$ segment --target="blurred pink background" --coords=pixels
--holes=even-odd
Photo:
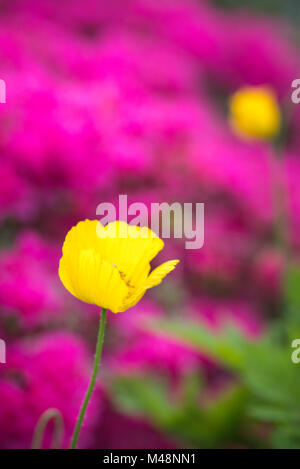
[[[0,104],[0,222],[0,336],[7,344],[7,364],[0,364],[0,448],[29,448],[37,420],[46,409],[55,407],[62,413],[65,427],[63,447],[67,447],[91,369],[98,319],[98,308],[79,302],[65,291],[57,275],[58,263],[65,234],[79,219],[96,218],[96,206],[102,202],[115,202],[120,194],[128,194],[128,201],[153,202],[205,202],[205,244],[201,250],[185,250],[184,240],[166,240],[164,252],[157,257],[159,262],[174,257],[182,260],[176,270],[163,284],[152,291],[134,308],[118,315],[110,313],[102,368],[79,444],[86,448],[173,448],[195,446],[194,440],[180,436],[172,429],[155,425],[155,415],[134,415],[117,404],[109,384],[120,377],[143,374],[154,380],[160,376],[170,381],[170,394],[177,393],[184,375],[190,372],[205,376],[205,392],[210,398],[230,380],[212,358],[146,327],[149,318],[185,317],[208,324],[214,330],[221,328],[224,318],[229,317],[249,340],[255,340],[266,329],[280,302],[284,261],[282,252],[274,241],[275,213],[272,170],[275,152],[272,142],[245,141],[234,135],[228,122],[227,102],[231,94],[244,85],[269,85],[277,95],[287,126],[279,172],[286,189],[290,247],[296,259],[300,246],[300,143],[299,134],[300,108],[290,102],[291,83],[299,74],[299,50],[294,39],[294,28],[285,20],[245,9],[225,9],[212,2],[191,0],[72,0],[58,1],[11,0],[0,2],[0,78],[6,82],[6,104]],[[219,445],[235,445],[235,436],[225,436]],[[50,444],[51,427],[46,435],[45,446]]]

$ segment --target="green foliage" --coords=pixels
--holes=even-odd
[[[291,264],[288,268],[286,273],[285,280],[284,288],[285,292],[285,301],[289,311],[300,311],[300,267],[294,264]],[[298,321],[300,325],[300,317]]]
[[[111,389],[116,405],[125,413],[146,418],[158,429],[167,433],[174,440],[185,447],[203,447],[207,448],[221,446],[224,442],[231,443],[236,439],[236,429],[243,418],[243,413],[245,398],[245,391],[239,386],[234,386],[206,405],[201,404],[201,390],[203,391],[199,377],[195,374],[188,374],[182,379],[181,386],[174,397],[170,398],[172,384],[151,376],[140,375],[120,376],[113,380]]]
[[[232,10],[235,9],[248,9],[254,12],[256,12],[280,17],[293,22],[299,25],[300,17],[299,0],[242,0],[214,0],[214,3],[219,7]]]
[[[205,352],[212,358],[233,370],[237,370],[242,368],[247,350],[251,345],[238,331],[233,324],[229,322],[225,324],[222,333],[219,334],[208,329],[204,326],[202,327],[197,323],[187,320],[169,320],[165,321],[157,321],[152,327],[155,332],[167,336],[179,338],[181,342],[198,351]]]
[[[168,434],[183,447],[216,448],[239,444],[250,447],[300,448],[300,366],[292,362],[291,355],[294,350],[291,346],[292,341],[300,338],[300,269],[292,265],[288,270],[284,285],[284,296],[285,314],[274,322],[266,334],[254,341],[248,339],[231,323],[224,324],[220,331],[215,331],[201,323],[175,317],[149,323],[145,326],[155,334],[171,338],[209,357],[227,372],[232,384],[214,397],[207,400],[208,387],[197,371],[185,375],[177,387],[165,377],[146,375],[123,376],[112,379],[112,395],[117,405],[123,412],[141,416],[151,421],[154,426]]]

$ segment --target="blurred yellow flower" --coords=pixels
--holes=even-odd
[[[64,286],[72,295],[85,302],[95,304],[103,308],[108,309],[115,313],[122,312],[133,306],[140,300],[147,290],[159,284],[166,275],[174,269],[179,260],[172,260],[164,263],[150,273],[150,262],[164,246],[163,241],[152,231],[147,227],[129,226],[126,222],[116,221],[103,227],[98,220],[86,220],[80,222],[67,233],[63,246],[59,267],[59,276]]]
[[[240,89],[232,95],[229,102],[230,118],[230,122],[234,131],[240,136],[252,139],[266,139],[271,138],[277,135],[280,129],[281,123],[281,115],[276,96],[272,89],[266,86],[248,86]]]

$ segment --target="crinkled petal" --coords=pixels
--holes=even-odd
[[[145,285],[146,289],[148,289],[160,284],[164,277],[168,274],[173,270],[174,270],[176,266],[179,262],[179,260],[171,260],[162,264],[153,270],[150,274],[146,281]]]
[[[110,260],[115,264],[122,277],[132,288],[136,288],[140,286],[145,282],[150,270],[150,262],[164,246],[163,242],[153,231],[146,227],[132,226],[128,225],[124,222],[120,221],[116,221],[108,224],[104,227],[99,223],[97,230],[98,235],[101,240],[101,254],[105,259]]]
[[[78,252],[82,249],[92,249],[96,251],[100,249],[100,241],[97,235],[97,226],[99,222],[96,220],[90,220],[86,219],[85,221],[81,221],[76,225],[70,229],[65,238],[62,250],[64,255],[69,255],[71,256],[74,251]]]
[[[84,220],[71,229],[67,235],[63,247],[63,255],[60,261],[59,270],[59,276],[66,289],[72,294],[83,301],[109,309],[114,312],[121,312],[135,305],[141,298],[147,289],[159,284],[164,277],[172,270],[179,261],[175,260],[164,263],[156,269],[149,276],[150,268],[150,262],[163,247],[164,243],[154,232],[145,227],[130,226],[124,222],[118,221],[111,223],[104,227],[96,220]]]
[[[91,250],[82,250],[79,252],[74,252],[73,258],[67,258],[64,254],[60,262],[59,275],[61,280],[67,290],[82,301],[100,306],[100,307],[107,308],[114,312],[118,311],[119,307],[128,295],[128,287],[121,277],[118,271],[114,265],[101,258],[99,254]]]
[[[164,263],[159,266],[153,270],[142,286],[138,288],[127,298],[125,300],[120,311],[124,311],[129,308],[135,305],[142,297],[145,294],[146,290],[151,288],[161,283],[162,279],[169,273],[174,270],[176,266],[179,262],[179,260],[172,260]]]

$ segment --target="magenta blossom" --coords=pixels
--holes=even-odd
[[[2,317],[16,316],[23,326],[35,326],[55,317],[64,310],[63,298],[59,295],[58,283],[56,273],[55,254],[56,250],[49,246],[35,234],[31,233],[24,233],[19,238],[16,246],[10,250],[0,253],[0,268],[2,280],[0,287],[0,298],[2,310]]]
[[[0,393],[2,404],[0,412],[0,448],[30,448],[34,429],[42,413],[49,408],[56,408],[62,415],[64,422],[64,430],[63,447],[68,447],[71,435],[80,404],[89,379],[89,363],[85,348],[78,338],[69,333],[52,333],[34,340],[20,342],[10,347],[5,367],[1,368],[0,385]],[[88,446],[95,423],[99,414],[99,392],[95,392],[85,423],[85,432],[86,440],[80,443]],[[50,430],[46,435],[45,442],[46,446],[50,444]]]

